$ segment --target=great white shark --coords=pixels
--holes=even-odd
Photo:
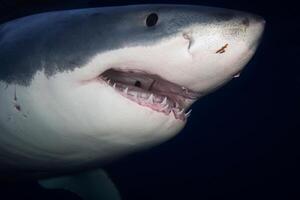
[[[23,17],[0,25],[0,169],[1,173],[12,172],[45,172],[50,173],[94,167],[99,167],[102,163],[137,150],[147,148],[163,142],[175,136],[185,125],[190,114],[189,108],[196,100],[220,87],[233,78],[238,76],[243,68],[255,53],[264,29],[265,20],[257,15],[228,9],[186,5],[139,5],[93,8],[49,12]]]

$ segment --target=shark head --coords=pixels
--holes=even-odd
[[[258,16],[247,13],[226,9],[196,6],[174,5],[140,5],[118,7],[96,8],[44,13],[15,20],[2,25],[0,29],[0,59],[2,63],[0,78],[0,136],[1,162],[9,166],[34,169],[55,169],[78,166],[84,166],[140,149],[149,147],[162,142],[176,135],[185,125],[190,114],[189,109],[195,101],[219,87],[238,75],[253,55],[259,43],[264,27],[264,20]]]

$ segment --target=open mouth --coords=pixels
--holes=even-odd
[[[192,110],[188,111],[189,106],[199,97],[199,93],[197,93],[186,88],[165,80],[157,75],[148,74],[143,72],[129,71],[120,71],[113,69],[109,69],[100,75],[99,78],[105,81],[108,85],[112,87],[123,96],[140,105],[150,108],[155,111],[163,113],[167,115],[174,114],[175,119],[186,120],[190,115],[191,111]]]

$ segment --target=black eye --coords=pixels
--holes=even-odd
[[[140,81],[136,81],[134,85],[137,87],[141,87],[141,82]]]
[[[146,20],[146,24],[148,27],[152,27],[156,25],[158,21],[158,15],[156,13],[152,13],[149,15],[148,16]]]

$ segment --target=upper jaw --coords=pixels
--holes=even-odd
[[[192,103],[196,101],[200,97],[199,93],[191,90],[186,87],[182,86],[176,84],[166,80],[157,75],[151,74],[145,72],[123,71],[118,70],[110,69],[101,74],[97,79],[114,89],[123,96],[132,101],[142,106],[147,107],[155,111],[168,115],[173,114],[175,119],[185,121],[190,115],[191,111],[188,110]]]

